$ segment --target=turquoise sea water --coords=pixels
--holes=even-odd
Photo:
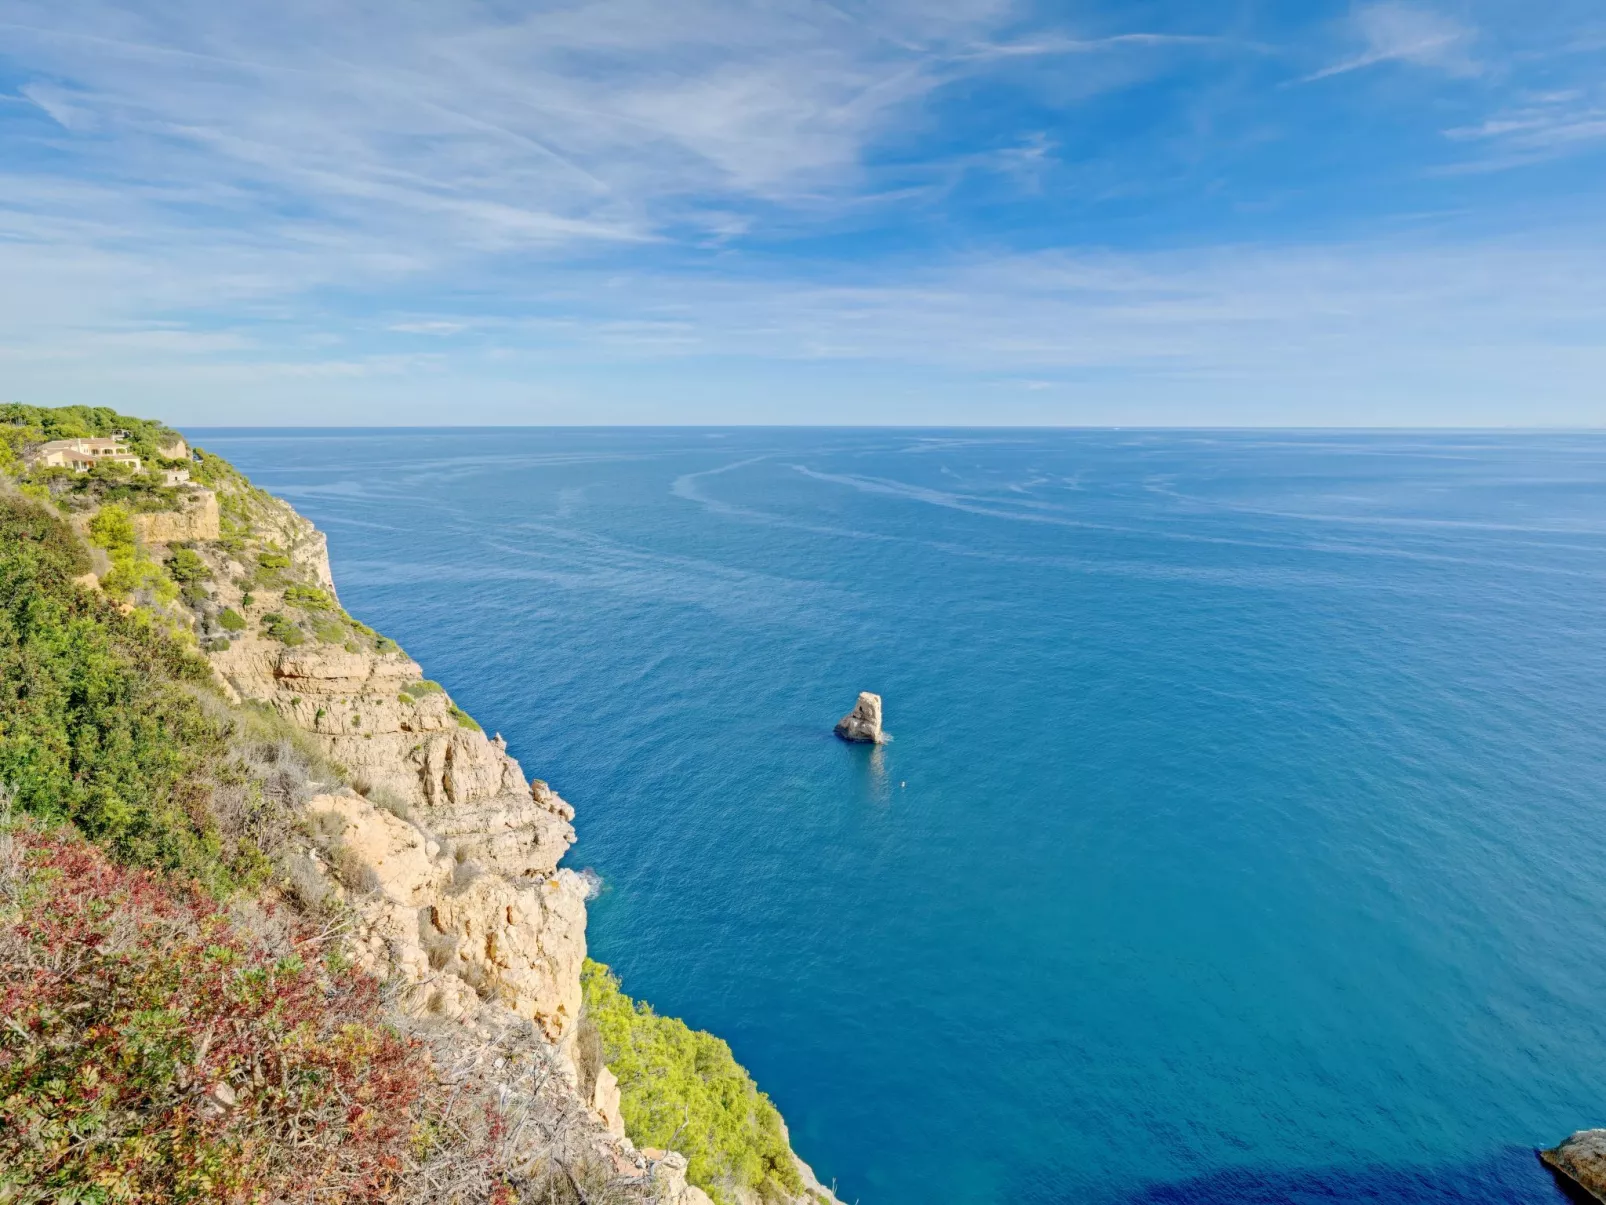
[[[522,429],[457,431],[195,433],[329,532],[337,585],[350,611],[393,636],[580,813],[572,865],[596,867],[608,886],[593,908],[590,944],[634,993],[725,1037],[788,1116],[799,1152],[863,1203],[1559,1202],[1531,1149],[1606,1116],[1606,437],[1581,435]],[[883,693],[894,743],[880,752],[835,741],[830,728],[863,688]]]

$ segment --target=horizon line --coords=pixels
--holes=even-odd
[[[1364,433],[1547,433],[1606,434],[1606,423],[1594,425],[1348,425],[1257,424],[946,424],[924,423],[845,424],[806,423],[549,423],[407,424],[308,424],[240,425],[198,423],[182,424],[195,430],[225,432],[279,432],[302,431],[343,432],[440,432],[502,430],[679,430],[920,431],[1071,431],[1106,432],[1129,431]]]

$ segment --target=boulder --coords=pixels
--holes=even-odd
[[[599,1068],[590,1103],[593,1109],[602,1120],[608,1132],[616,1138],[626,1137],[621,1108],[621,1094],[616,1077],[606,1066]]]
[[[1594,1200],[1606,1202],[1606,1129],[1592,1129],[1576,1132],[1555,1148],[1538,1152],[1540,1159],[1560,1176]]]
[[[882,729],[882,700],[879,695],[868,692],[861,692],[854,708],[836,724],[835,733],[846,741],[880,744],[885,743],[891,738]]]
[[[470,864],[458,873],[468,882],[435,900],[425,918],[432,965],[465,981],[484,999],[494,999],[538,1026],[550,1043],[559,1044],[566,1058],[582,1005],[580,970],[585,957],[586,887],[579,874],[564,868],[546,880],[516,882],[496,873],[478,873]]]
[[[687,1159],[678,1152],[644,1151],[652,1163],[651,1181],[658,1200],[667,1205],[712,1205],[710,1198],[698,1187],[687,1183]]]

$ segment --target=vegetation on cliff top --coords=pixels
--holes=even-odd
[[[125,613],[108,599],[72,581],[89,567],[86,552],[69,526],[41,505],[16,496],[0,496],[0,782],[23,812],[47,821],[71,823],[127,863],[185,871],[218,893],[250,879],[262,868],[262,851],[244,832],[225,833],[211,805],[216,788],[243,778],[229,730],[202,702],[210,670],[140,609]]]
[[[0,404],[0,430],[6,430],[5,444],[15,454],[25,442],[40,442],[77,438],[122,436],[129,449],[148,461],[158,459],[162,446],[169,446],[182,436],[161,422],[124,415],[110,408],[78,405],[59,407],[44,407],[13,403]]]
[[[649,1004],[635,1001],[621,991],[619,981],[606,966],[588,959],[583,972],[585,1014],[600,1039],[602,1059],[619,1080],[626,1131],[639,1146],[677,1149],[688,1157],[688,1177],[722,1203],[732,1200],[732,1189],[754,1192],[764,1201],[792,1200],[804,1190],[779,1113],[743,1067],[736,1062],[727,1043],[709,1033],[693,1030],[681,1020],[657,1015]]]
[[[165,485],[161,471],[163,466],[189,463],[165,459],[159,451],[181,439],[180,435],[160,422],[127,416],[105,407],[74,406],[50,408],[11,403],[0,405],[0,471],[16,477],[24,493],[67,510],[88,510],[111,501],[135,512],[172,510],[179,506],[183,490]],[[85,473],[62,467],[27,470],[23,461],[29,449],[44,442],[81,437],[119,437],[142,461],[142,471],[135,473],[130,465],[101,462]]]

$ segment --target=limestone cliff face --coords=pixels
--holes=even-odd
[[[148,544],[201,540],[217,540],[220,535],[220,512],[216,494],[210,490],[195,488],[184,492],[180,508],[176,510],[134,514],[132,520],[139,539]]]
[[[221,484],[224,523],[216,538],[182,534],[212,571],[204,596],[190,598],[193,620],[221,685],[236,699],[262,705],[309,735],[352,784],[315,795],[303,805],[308,837],[292,855],[291,876],[299,893],[313,902],[331,894],[343,901],[357,925],[350,942],[361,964],[388,982],[403,1010],[418,1018],[454,1022],[466,1037],[462,1050],[484,1050],[484,1035],[527,1031],[558,1073],[547,1090],[558,1092],[562,1111],[588,1119],[582,1137],[593,1152],[666,1205],[712,1205],[706,1193],[685,1181],[686,1161],[674,1152],[637,1151],[624,1135],[617,1081],[602,1067],[583,1094],[574,1048],[582,1006],[581,971],[586,951],[586,883],[559,863],[574,840],[573,809],[543,781],[528,779],[499,736],[489,737],[395,645],[345,614],[338,602],[324,536],[289,506],[235,479]],[[809,1202],[836,1204],[799,1160]],[[145,536],[153,544],[168,530],[164,527]]]
[[[325,853],[345,886],[372,890],[347,894],[367,927],[359,940],[369,969],[409,985],[409,1008],[456,1017],[473,1014],[485,1000],[501,1004],[537,1025],[568,1061],[581,1001],[580,970],[585,954],[585,886],[578,876],[557,866],[574,839],[571,807],[543,782],[530,783],[500,740],[489,738],[453,705],[445,690],[424,681],[420,667],[388,643],[350,639],[339,645],[312,638],[291,646],[248,623],[258,613],[283,615],[301,582],[315,581],[333,598],[325,542],[291,511],[266,524],[290,563],[274,576],[244,582],[220,563],[214,603],[245,612],[248,626],[211,656],[215,668],[240,699],[263,704],[312,736],[332,760],[346,769],[357,793],[315,797],[307,807]]]

